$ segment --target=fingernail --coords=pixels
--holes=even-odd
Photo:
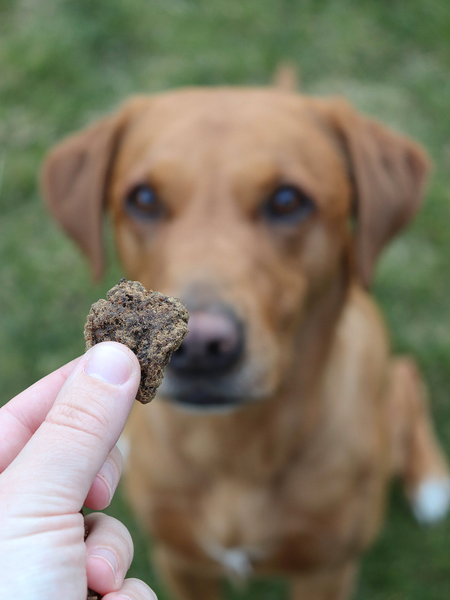
[[[118,564],[117,560],[115,556],[109,549],[105,548],[97,548],[88,553],[89,558],[99,558],[107,563],[110,567],[115,577],[118,570]]]
[[[109,503],[111,502],[113,495],[113,490],[115,490],[116,484],[116,476],[113,468],[109,462],[105,462],[101,468],[97,475],[107,486],[109,491]]]
[[[89,356],[84,370],[86,374],[112,384],[117,385],[122,385],[129,379],[133,370],[133,364],[127,354],[118,347],[108,344],[100,344],[89,350]]]

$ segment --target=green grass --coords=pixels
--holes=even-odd
[[[83,258],[48,217],[40,201],[36,178],[45,152],[58,139],[114,107],[134,92],[152,92],[185,85],[266,84],[280,60],[290,59],[299,66],[304,91],[321,94],[341,93],[363,110],[423,142],[436,164],[426,206],[411,228],[389,248],[380,262],[375,290],[391,329],[394,349],[415,354],[430,385],[433,409],[440,436],[450,455],[450,147],[450,6],[447,0],[96,0],[0,0],[0,403],[83,350],[83,323],[90,304],[114,284],[121,272],[109,243],[110,265],[105,279],[95,287]],[[425,531],[415,526],[399,490],[394,491],[385,530],[363,563],[357,600],[447,600],[450,596],[450,523]],[[119,496],[109,511],[121,517],[134,533],[137,554],[131,573],[149,582],[166,598],[147,563],[146,541]],[[236,598],[285,598],[285,587],[277,582],[258,582],[246,592],[228,592]]]

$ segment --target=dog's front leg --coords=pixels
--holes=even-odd
[[[155,555],[155,559],[157,571],[161,576],[175,600],[220,600],[220,579],[213,576],[204,576],[187,570],[175,560],[167,550],[160,546],[156,550]]]
[[[357,571],[357,566],[353,561],[340,568],[331,570],[324,571],[319,573],[300,577],[292,581],[291,586],[291,600],[350,600],[354,590]]]

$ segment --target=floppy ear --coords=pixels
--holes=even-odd
[[[45,200],[51,212],[65,231],[80,247],[90,260],[93,270],[94,277],[97,281],[102,275],[104,264],[104,256],[102,234],[102,215],[108,179],[114,156],[124,129],[132,116],[146,104],[145,99],[137,98],[126,104],[118,113],[101,120],[86,129],[69,137],[51,150],[44,163],[41,175],[41,184]]]
[[[357,113],[348,102],[340,98],[320,102],[325,109],[330,123],[337,135],[347,157],[349,173],[353,181],[355,196],[354,212],[356,217],[355,243],[356,251],[356,270],[364,287],[369,287],[372,279],[374,267],[379,254],[392,237],[410,221],[422,203],[429,168],[429,162],[424,151],[413,141],[388,129],[380,124]]]
[[[293,62],[287,61],[283,61],[278,64],[272,78],[272,85],[278,89],[287,92],[294,92],[300,89],[300,77],[299,70]]]

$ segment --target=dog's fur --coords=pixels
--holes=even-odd
[[[422,200],[428,162],[422,150],[410,140],[361,115],[342,99],[315,99],[276,89],[189,89],[187,90],[131,99],[119,111],[66,140],[52,151],[43,170],[43,187],[51,212],[90,258],[97,278],[103,269],[102,216],[104,204],[112,216],[118,251],[127,275],[150,288],[183,298],[194,311],[215,302],[232,309],[242,326],[245,339],[244,357],[230,373],[209,383],[212,393],[232,400],[225,411],[187,411],[178,405],[176,378],[168,372],[159,396],[150,407],[135,406],[126,432],[131,445],[125,485],[127,494],[141,522],[155,537],[159,567],[179,600],[212,600],[218,596],[218,581],[222,575],[285,574],[291,578],[293,599],[343,600],[351,594],[358,557],[372,542],[382,522],[388,484],[393,476],[400,476],[419,520],[432,520],[444,515],[449,496],[447,467],[430,422],[422,380],[410,358],[391,358],[385,324],[368,292],[378,254],[416,212]],[[277,185],[296,185],[312,202],[313,209],[296,223],[272,222],[261,208]],[[144,219],[126,209],[130,190],[143,182],[155,188],[165,208],[158,218]]]

